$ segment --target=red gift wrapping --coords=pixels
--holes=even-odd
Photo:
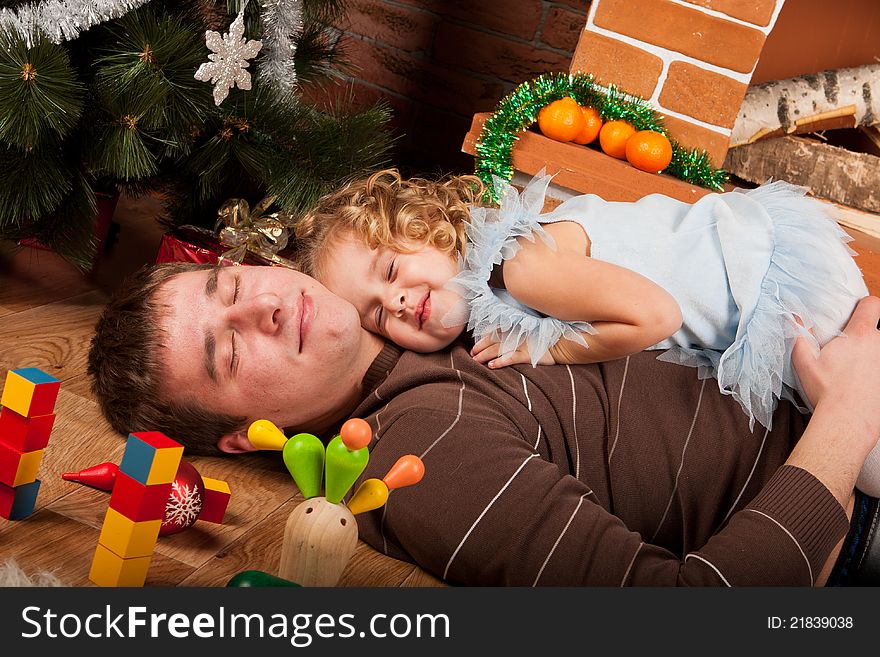
[[[156,264],[170,262],[188,262],[202,264],[218,264],[223,253],[230,248],[222,245],[216,235],[206,229],[190,226],[181,226],[170,231],[163,236],[156,258]],[[240,264],[229,260],[224,260],[224,264],[267,265],[285,266],[248,250]],[[279,255],[290,259],[290,254],[282,251]]]

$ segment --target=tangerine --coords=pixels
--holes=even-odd
[[[619,159],[626,159],[626,144],[628,140],[635,132],[633,126],[626,122],[621,120],[613,120],[607,122],[601,127],[599,135],[599,140],[601,148],[606,154]]]
[[[539,111],[537,121],[541,132],[549,138],[564,142],[570,141],[583,130],[585,121],[580,107],[572,97],[566,97],[550,103]]]
[[[672,158],[672,147],[668,138],[659,132],[648,130],[644,130],[636,133],[627,141],[625,150],[626,160],[636,168],[651,173],[658,173],[668,166]]]
[[[581,111],[583,115],[585,123],[585,127],[571,140],[576,143],[584,145],[591,143],[598,137],[603,121],[597,110],[589,106],[586,107],[582,106]]]

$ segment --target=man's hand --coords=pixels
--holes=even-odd
[[[513,352],[500,356],[500,342],[491,335],[479,340],[471,350],[471,354],[476,361],[488,365],[490,369],[495,369],[516,364],[531,364],[531,359],[527,345],[523,344]],[[556,363],[548,351],[538,361],[538,365],[552,365]]]
[[[814,356],[809,344],[802,338],[798,339],[792,354],[792,361],[805,392],[815,408],[821,405],[851,416],[865,426],[869,435],[880,436],[880,331],[877,326],[880,315],[880,298],[869,296],[859,302],[844,330],[844,337],[835,338],[822,347],[818,356]]]

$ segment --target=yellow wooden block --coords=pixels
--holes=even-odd
[[[231,491],[227,482],[225,481],[202,476],[203,483],[206,489],[229,495],[231,495]]]
[[[14,482],[11,486],[16,487],[25,484],[35,482],[37,473],[43,454],[43,450],[34,450],[36,451],[22,453]]]
[[[157,450],[150,471],[146,484],[148,485],[169,483],[174,482],[184,450],[181,446],[180,448],[168,448]]]
[[[112,508],[108,508],[105,517],[100,536],[99,543],[121,557],[127,559],[148,556],[152,554],[158,537],[162,521],[161,519],[135,522]]]
[[[174,481],[183,453],[183,446],[160,432],[139,432],[129,434],[124,453],[119,467],[121,472],[145,485],[166,484]]]
[[[26,417],[40,416],[52,413],[60,386],[60,381],[38,368],[22,368],[14,370],[9,370],[6,377],[5,384],[0,401],[0,405]]]
[[[202,510],[199,516],[200,520],[219,524],[223,522],[228,504],[231,496],[231,489],[226,481],[218,480],[203,476],[202,478],[205,489],[204,500]]]
[[[96,549],[88,579],[98,586],[111,587],[143,587],[152,556],[124,559],[99,543]]]

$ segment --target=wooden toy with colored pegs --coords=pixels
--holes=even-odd
[[[295,508],[288,517],[285,527],[278,577],[307,587],[336,585],[357,544],[357,524],[353,515],[378,508],[387,501],[390,490],[417,483],[425,473],[421,459],[413,455],[402,456],[382,480],[368,479],[359,488],[349,505],[342,504],[343,498],[368,465],[372,431],[370,425],[360,418],[351,418],[341,427],[340,434],[331,440],[326,447],[315,435],[302,433],[282,440],[284,433],[267,420],[258,420],[249,427],[248,436],[252,444],[260,449],[281,450],[284,462],[306,500]],[[324,482],[324,495],[320,496],[322,475]]]
[[[48,443],[55,419],[54,408],[60,387],[60,381],[37,368],[21,368],[8,371],[0,403],[0,516],[10,520],[24,519],[32,514],[41,482],[36,477],[44,449]]]

